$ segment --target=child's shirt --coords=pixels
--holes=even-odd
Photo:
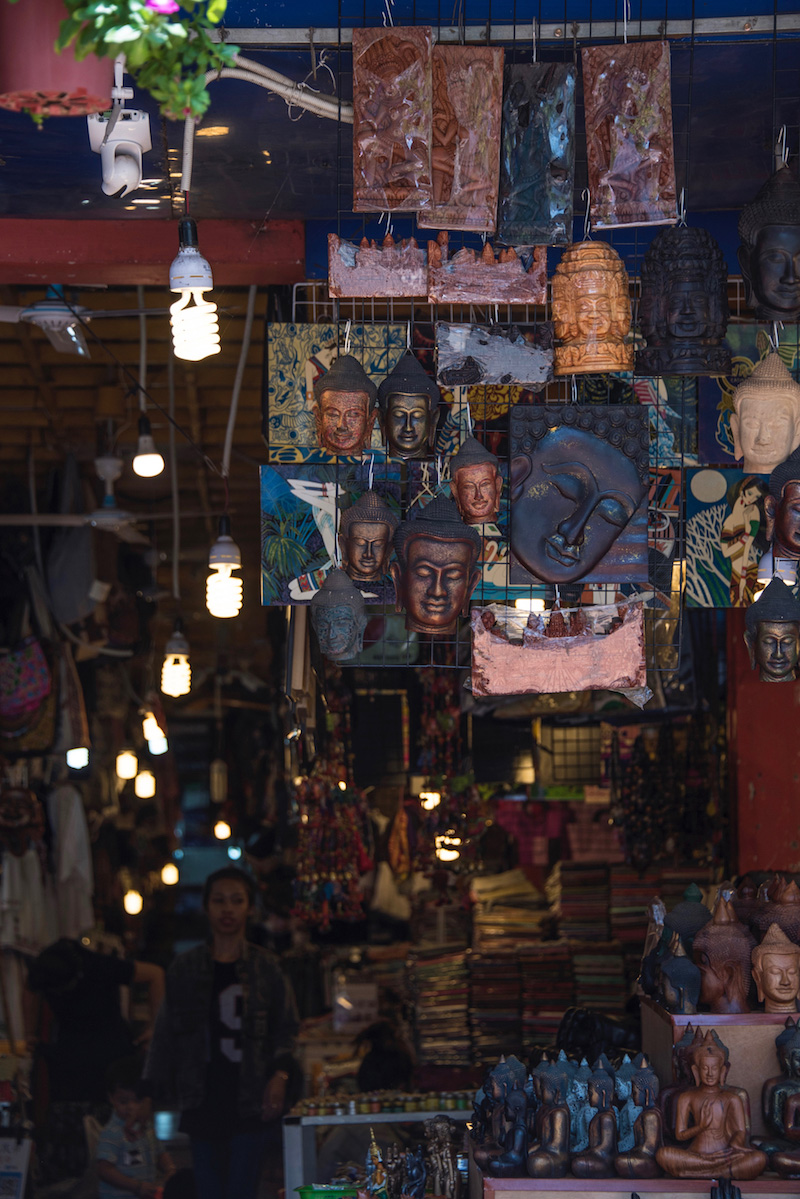
[[[125,1177],[153,1183],[157,1182],[157,1159],[158,1153],[155,1136],[152,1127],[147,1128],[137,1140],[126,1139],[124,1123],[115,1113],[101,1131],[96,1152],[96,1160],[111,1162]],[[131,1199],[131,1193],[99,1179],[99,1199]]]

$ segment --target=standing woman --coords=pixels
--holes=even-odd
[[[253,909],[255,890],[249,875],[230,866],[211,874],[204,885],[203,906],[209,920],[210,941],[179,956],[167,970],[165,999],[158,1015],[144,1074],[176,1099],[181,1112],[181,1129],[190,1135],[198,1199],[255,1199],[267,1137],[267,1125],[282,1116],[293,1062],[292,1052],[297,1020],[293,994],[273,955],[246,940],[246,926]]]

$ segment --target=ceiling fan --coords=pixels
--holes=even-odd
[[[140,308],[116,310],[94,310],[75,304],[66,304],[63,287],[50,286],[46,298],[27,306],[0,306],[0,322],[7,323],[25,322],[36,326],[45,332],[50,342],[57,351],[88,358],[90,354],[81,323],[100,318],[123,318],[139,316],[162,316],[168,314],[169,309]]]

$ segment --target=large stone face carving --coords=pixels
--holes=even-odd
[[[617,542],[646,500],[649,474],[649,437],[645,414],[640,406],[518,405],[512,410],[510,479],[511,483],[511,553],[539,581],[558,584],[590,578],[600,581],[614,581],[613,560],[618,557],[628,578],[647,578],[646,545],[637,532],[623,548]]]
[[[727,375],[731,369],[730,351],[722,344],[728,321],[727,266],[717,242],[704,229],[676,226],[660,231],[645,252],[641,269],[640,325],[648,347],[639,351],[636,360],[638,374]]]
[[[342,570],[334,569],[327,576],[321,588],[313,597],[310,603],[311,621],[317,636],[322,653],[332,661],[342,661],[355,657],[363,649],[363,635],[367,621],[364,601],[360,592]]]
[[[455,631],[459,615],[467,615],[469,599],[480,577],[477,564],[481,546],[480,534],[461,520],[454,502],[439,496],[425,507],[414,520],[402,521],[395,534],[394,545],[397,560],[390,566],[395,585],[397,611],[406,610],[406,629],[433,635],[449,635]]]
[[[565,250],[552,278],[553,317],[557,341],[554,370],[556,375],[633,370],[633,346],[624,343],[632,325],[628,274],[616,251],[605,242],[583,241]]]
[[[360,455],[369,443],[375,418],[375,405],[377,390],[357,360],[350,354],[339,356],[328,371],[314,382],[314,418],[320,447],[334,455]]]
[[[668,42],[636,42],[624,45],[592,46],[582,50],[586,134],[592,222],[597,228],[670,223],[677,218],[670,80],[670,52]]]
[[[788,167],[783,165],[764,185],[751,203],[745,206],[739,220],[738,229],[741,242],[738,252],[739,261],[747,290],[747,303],[761,320],[793,322],[800,318],[800,184]]]
[[[800,662],[800,604],[786,585],[780,578],[774,577],[755,603],[747,609],[745,639],[752,667],[759,669],[759,680],[767,682],[783,682],[795,680],[798,676],[798,666]]]
[[[744,472],[766,474],[772,471],[800,446],[800,386],[788,371],[778,353],[771,352],[756,365],[752,372],[734,391],[733,401],[735,410],[729,419],[734,445],[734,457],[743,459]]]

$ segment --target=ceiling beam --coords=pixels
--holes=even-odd
[[[177,222],[153,219],[99,220],[37,220],[10,218],[0,220],[0,284],[56,284],[167,285],[169,267],[178,250]],[[304,223],[299,220],[274,220],[259,222],[224,220],[198,221],[198,246],[211,265],[216,286],[293,284],[305,278],[305,248]]]

